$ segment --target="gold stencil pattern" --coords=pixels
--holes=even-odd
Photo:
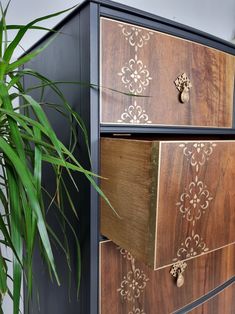
[[[122,30],[122,34],[126,37],[125,38],[129,43],[135,50],[137,53],[138,48],[142,48],[150,39],[151,35],[153,35],[153,32],[141,28],[135,27],[137,26],[119,24],[119,28],[120,26]]]
[[[130,261],[134,260],[133,259],[133,257],[131,253],[124,249],[120,247],[117,247],[117,251],[118,249],[120,253],[123,257],[124,258],[125,258]]]
[[[208,161],[210,156],[213,152],[213,150],[216,146],[216,144],[211,142],[206,143],[204,142],[198,142],[194,143],[183,143],[179,145],[183,150],[184,155],[186,156],[192,166],[195,167],[197,173],[198,171],[199,173],[200,167],[204,165],[206,161]]]
[[[120,253],[123,258],[130,262],[130,271],[128,271],[127,275],[124,276],[122,282],[121,280],[120,286],[117,290],[120,294],[122,301],[124,301],[132,303],[133,305],[132,310],[127,314],[146,314],[144,310],[145,309],[140,308],[137,301],[140,299],[141,295],[146,287],[147,283],[149,279],[144,272],[144,271],[139,268],[136,268],[135,259],[131,254],[131,253],[126,250],[119,247],[117,247]]]
[[[181,248],[178,249],[177,254],[177,258],[174,258],[173,261],[183,260],[186,259],[205,253],[209,250],[206,245],[206,244],[201,237],[197,234],[195,234],[194,230],[192,230],[192,234],[186,238],[184,242],[181,243]]]
[[[202,215],[208,211],[213,198],[207,186],[202,179],[199,178],[200,171],[209,159],[213,152],[216,144],[212,142],[186,142],[179,144],[179,148],[183,148],[183,153],[192,167],[193,179],[185,189],[185,191],[180,195],[179,200],[176,205],[182,215],[187,221],[192,223],[193,227],[191,234],[187,236],[185,240],[181,242],[181,247],[177,250],[176,257],[172,260],[175,261],[191,258],[206,253],[209,249],[201,236],[195,232],[196,222],[202,219]]]
[[[133,307],[132,311],[127,314],[146,314],[143,309],[138,308],[134,307]]]
[[[148,279],[145,274],[141,270],[137,268],[128,272],[126,276],[124,276],[122,283],[121,281],[121,286],[118,290],[125,301],[127,298],[127,300],[132,302],[136,299],[140,297],[141,292],[145,289]]]
[[[150,83],[151,78],[148,70],[141,60],[138,60],[137,55],[132,59],[130,59],[128,63],[127,62],[123,68],[122,66],[121,72],[117,74],[121,77],[123,83],[125,84],[125,88],[131,93],[135,95],[142,94],[143,92]]]
[[[199,220],[209,207],[210,202],[213,200],[207,187],[203,182],[199,180],[197,174],[194,181],[193,181],[189,184],[188,188],[186,188],[184,193],[182,193],[180,197],[180,201],[176,204],[184,218],[191,222],[192,221],[194,226],[197,219],[198,220]]]
[[[144,47],[150,39],[153,33],[147,30],[130,25],[119,24],[119,26],[122,30],[122,33],[130,46],[134,50],[133,57],[124,64],[119,73],[117,73],[128,92],[134,95],[143,95],[144,92],[149,85],[152,79],[146,65],[143,62],[138,56],[138,50]],[[138,104],[136,99],[133,99],[134,104],[125,109],[121,116],[117,121],[118,123],[137,124],[151,124],[151,122],[145,108]]]
[[[147,115],[145,110],[139,105],[138,106],[136,101],[134,101],[134,104],[129,106],[127,109],[126,108],[123,114],[122,112],[121,119],[117,121],[120,123],[141,124],[150,124],[152,123],[149,119],[148,115]]]

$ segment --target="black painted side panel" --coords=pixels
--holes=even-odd
[[[80,226],[83,263],[82,271],[83,275],[81,285],[81,314],[98,314],[99,276],[99,260],[98,256],[99,230],[99,201],[97,192],[89,185],[86,179],[82,177],[80,183],[80,195],[82,207],[82,211],[80,211]],[[80,18],[80,44],[81,48],[80,61],[80,65],[81,81],[87,83],[98,84],[98,39],[97,35],[98,29],[98,9],[97,5],[91,3],[90,6],[86,7],[81,11]],[[87,126],[90,144],[90,152],[93,172],[98,173],[99,163],[99,115],[98,90],[87,87],[80,87],[80,102],[79,111],[80,115]],[[81,137],[80,142],[79,151],[82,152],[82,158],[85,162],[85,166],[89,168],[88,155],[83,153],[87,150]]]
[[[69,245],[71,249],[71,258],[73,271],[71,283],[70,298],[68,289],[69,279],[65,258],[61,250],[54,248],[55,259],[61,282],[61,288],[51,281],[49,275],[45,269],[38,250],[34,257],[34,280],[38,291],[34,290],[34,297],[30,307],[30,313],[57,314],[98,314],[98,243],[99,239],[98,226],[98,195],[90,186],[89,182],[82,175],[74,175],[79,187],[79,193],[73,188],[70,179],[65,177],[68,189],[72,192],[79,216],[79,221],[70,213],[67,205],[66,211],[80,239],[82,259],[82,276],[79,300],[77,300],[75,273],[77,263],[74,237],[67,228],[66,232],[69,237]],[[97,67],[97,43],[95,39],[98,28],[94,21],[98,21],[97,4],[87,6],[65,24],[62,31],[45,51],[27,66],[55,81],[80,82],[85,82],[89,87],[82,87],[78,84],[62,84],[58,85],[75,111],[80,114],[87,127],[91,151],[91,157],[94,171],[97,172],[98,164],[98,94],[97,90],[90,91],[89,82],[97,83],[98,72]],[[49,109],[47,114],[60,139],[67,145],[69,144],[69,130],[66,120],[59,114]],[[82,132],[77,129],[79,141],[75,153],[86,168],[91,168]],[[45,187],[52,195],[55,189],[53,178],[53,173],[49,167],[45,166],[44,171],[44,179]],[[59,237],[63,237],[60,231],[58,220],[54,213],[54,208],[52,206],[47,216],[48,221]],[[46,100],[53,103],[58,103],[58,95],[46,88],[45,95]],[[24,83],[26,88],[39,83],[32,78],[27,76]],[[34,91],[33,96],[39,99],[40,91]],[[90,25],[91,18],[93,23],[91,27],[95,29],[91,32]],[[37,297],[38,292],[40,300],[38,305]],[[89,55],[91,49],[95,56]],[[25,305],[25,313],[27,313],[26,304]],[[93,106],[90,111],[90,103]]]

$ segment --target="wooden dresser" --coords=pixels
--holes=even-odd
[[[51,284],[39,261],[35,257],[36,276],[41,294],[41,313],[74,314],[161,314],[180,313],[203,314],[235,314],[235,126],[234,107],[235,47],[231,44],[207,34],[157,16],[105,0],[84,2],[55,29],[63,30],[47,49],[29,65],[55,81],[66,81],[82,82],[61,87],[75,110],[80,114],[87,128],[91,155],[92,170],[105,178],[100,180],[101,188],[112,203],[114,210],[92,189],[84,178],[77,177],[80,187],[79,195],[74,191],[74,198],[78,203],[79,223],[77,227],[80,238],[83,259],[80,297],[77,303],[75,288],[71,293],[71,302],[68,302],[66,286],[68,280],[59,252],[57,257],[58,267],[65,284],[58,288]],[[81,161],[86,167],[90,167],[82,134],[78,130],[79,136],[78,151]],[[61,127],[63,121],[58,115],[50,118],[67,144],[69,131]],[[32,305],[32,313],[38,313],[36,301]],[[24,83],[28,86],[33,83],[29,77]],[[55,96],[48,93],[48,99],[53,102]]]

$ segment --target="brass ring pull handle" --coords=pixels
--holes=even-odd
[[[178,77],[174,82],[176,86],[176,87],[180,92],[180,100],[182,103],[186,103],[188,102],[190,97],[189,92],[192,87],[192,85],[189,79],[186,74],[187,73],[184,73],[179,76]]]
[[[184,284],[184,280],[183,271],[184,273],[186,266],[187,268],[187,263],[182,261],[179,261],[174,264],[173,265],[170,271],[171,275],[176,278],[176,284],[178,288],[182,287]]]

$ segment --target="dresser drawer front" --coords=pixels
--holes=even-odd
[[[217,295],[201,305],[192,311],[189,312],[189,314],[235,314],[235,283],[232,284]]]
[[[181,260],[187,260],[220,248],[235,242],[235,141],[187,141],[148,141],[125,139],[114,139],[103,138],[101,142],[101,175],[108,180],[102,180],[101,187],[118,213],[120,218],[112,211],[105,201],[101,199],[101,232],[117,244],[131,252],[136,258],[157,269]]]
[[[109,241],[100,244],[100,280],[101,284],[100,291],[100,314],[168,314],[173,312],[194,301],[226,281],[232,277],[235,273],[235,265],[234,261],[235,255],[235,248],[233,245],[222,249],[199,257],[187,262],[187,268],[185,272],[185,284],[181,288],[177,288],[175,282],[170,274],[170,267],[155,271],[153,271],[144,264],[137,261],[128,252]],[[228,312],[201,312],[209,314],[220,314]]]
[[[133,97],[103,88],[101,95],[101,122],[105,124],[137,124],[154,125],[211,127],[228,128],[232,126],[234,78],[235,59],[232,55],[195,43],[162,33],[113,20],[101,18],[101,78],[100,82],[101,86],[111,88],[126,93],[149,97]],[[186,89],[185,97],[181,97],[183,85]]]

